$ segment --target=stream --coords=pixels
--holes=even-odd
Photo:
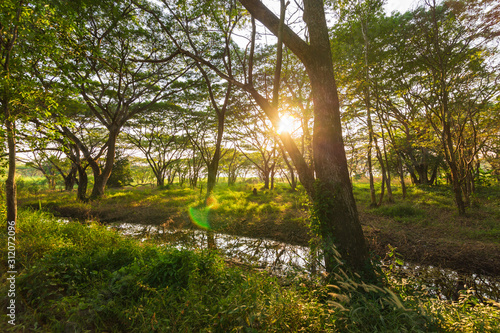
[[[308,247],[294,245],[267,239],[243,237],[217,233],[212,233],[216,247],[220,254],[235,264],[251,266],[260,269],[265,269],[275,275],[298,274],[307,275],[324,270],[324,263],[316,257],[311,255]],[[408,263],[401,265],[391,262],[382,261],[381,265],[384,270],[392,267],[396,275],[409,281],[419,281],[415,288],[426,288],[429,294],[447,300],[457,300],[460,290],[470,290],[481,301],[487,298],[500,303],[500,278],[484,276],[477,274],[460,274],[455,271],[432,266],[425,266]],[[154,225],[122,223],[112,223],[108,227],[119,231],[124,235],[144,240],[153,240],[161,245],[168,244],[177,248],[190,250],[206,248],[209,242],[209,233],[203,230],[187,229],[170,229]]]

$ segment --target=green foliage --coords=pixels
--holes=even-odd
[[[162,248],[143,246],[140,242],[124,239],[116,233],[96,224],[85,225],[80,223],[59,221],[45,213],[22,211],[17,228],[18,252],[22,253],[17,281],[17,293],[24,301],[18,308],[18,323],[28,329],[40,328],[45,331],[84,330],[142,332],[152,329],[163,332],[182,331],[252,331],[261,330],[275,332],[310,327],[309,331],[323,331],[323,324],[320,320],[325,313],[324,309],[312,300],[301,296],[293,289],[281,288],[275,279],[256,273],[245,273],[240,270],[226,267],[222,259],[213,253],[205,251],[188,252],[168,247]],[[3,320],[0,325],[4,330],[9,328]],[[4,292],[7,286],[4,282],[0,288]],[[2,253],[7,248],[2,245]]]
[[[112,172],[107,182],[107,186],[111,188],[120,188],[126,185],[130,185],[133,181],[132,177],[132,173],[128,157],[121,156],[118,153],[113,166]]]
[[[26,192],[32,194],[36,194],[40,193],[43,189],[48,189],[48,182],[46,178],[44,177],[19,177],[16,179],[17,189],[20,193]]]
[[[450,302],[442,301],[437,297],[430,295],[430,290],[427,285],[422,285],[415,277],[403,276],[399,274],[394,270],[389,270],[387,276],[388,282],[393,286],[394,290],[401,298],[405,305],[418,309],[423,315],[433,318],[436,328],[432,331],[455,332],[500,332],[498,325],[500,321],[500,304],[492,301],[480,302],[471,290],[461,290],[458,301]]]

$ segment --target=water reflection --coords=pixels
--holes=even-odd
[[[207,248],[209,243],[214,242],[216,249],[225,257],[232,260],[237,264],[251,265],[255,267],[269,270],[276,274],[285,274],[291,271],[308,271],[319,266],[321,270],[323,264],[317,262],[313,264],[311,258],[309,248],[266,239],[251,238],[217,233],[210,234],[205,231],[188,229],[169,229],[161,226],[149,225],[141,225],[126,223],[120,223],[118,224],[112,224],[111,227],[118,230],[123,234],[141,239],[142,241],[151,240],[167,243],[180,249],[194,249]]]
[[[221,254],[234,264],[247,265],[261,269],[265,269],[277,275],[282,275],[291,272],[298,272],[307,274],[324,271],[324,263],[315,255],[311,255],[309,248],[266,239],[261,239],[214,233],[209,233],[201,230],[168,228],[167,226],[145,225],[125,223],[117,223],[110,226],[125,235],[141,239],[142,241],[151,240],[161,245],[167,243],[178,248],[191,250],[205,248],[212,242]],[[429,266],[414,265],[410,264],[398,265],[393,262],[382,262],[382,267],[388,270],[390,266],[394,274],[409,281],[418,281],[419,285],[413,286],[420,289],[423,285],[430,294],[448,300],[457,300],[461,290],[473,289],[475,294],[482,302],[485,297],[500,302],[500,282],[498,278],[482,276],[478,274],[464,275],[452,270]]]

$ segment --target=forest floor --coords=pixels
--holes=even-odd
[[[215,194],[216,199],[208,215],[207,222],[198,222],[194,212],[204,196],[203,189],[182,188],[175,185],[159,189],[148,186],[115,190],[111,188],[103,200],[87,203],[76,202],[76,192],[45,191],[37,193],[20,188],[19,206],[51,211],[57,216],[82,220],[93,219],[105,224],[115,222],[161,225],[167,228],[197,228],[196,224],[208,223],[215,232],[259,238],[266,238],[298,245],[308,245],[309,203],[303,191],[290,192],[286,184],[280,184],[272,191],[262,189],[262,184],[240,183],[232,187],[222,184],[217,186]],[[450,189],[445,186],[409,186],[407,198],[403,200],[399,187],[393,187],[395,203],[383,202],[381,207],[369,208],[369,188],[367,183],[354,183],[354,191],[365,236],[373,253],[383,259],[389,251],[389,244],[407,262],[453,269],[461,273],[500,276],[500,185],[479,187],[466,216],[458,216]],[[258,188],[257,195],[253,195],[252,188]]]

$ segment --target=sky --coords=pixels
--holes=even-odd
[[[393,11],[398,11],[402,13],[406,11],[411,8],[415,7],[418,2],[418,0],[387,0],[385,5],[384,6],[386,13],[389,14]]]

